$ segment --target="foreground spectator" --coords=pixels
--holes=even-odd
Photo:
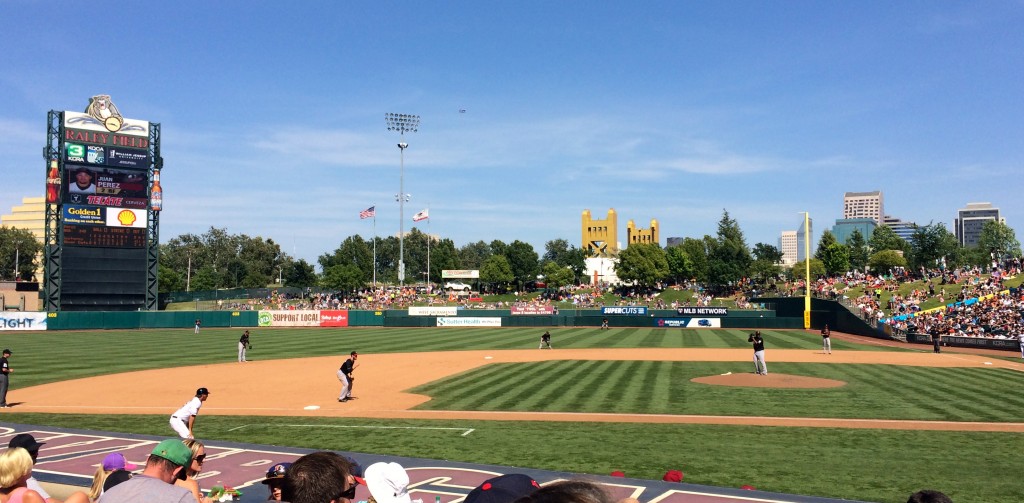
[[[589,482],[577,480],[571,480],[552,483],[537,490],[527,496],[518,499],[515,503],[615,503],[614,499],[599,485]]]
[[[13,437],[9,443],[9,448],[23,448],[29,453],[33,465],[37,462],[39,448],[46,443],[37,442],[31,434],[21,433]],[[27,483],[27,487],[40,494],[47,503],[60,503],[60,501],[51,497],[41,486],[37,480],[30,474]]]
[[[268,501],[282,501],[282,488],[285,474],[291,465],[290,462],[276,463],[267,471],[266,476],[262,483],[268,487],[269,493]]]
[[[192,460],[192,451],[179,440],[169,439],[158,444],[148,458],[145,468],[142,473],[127,480],[104,492],[99,501],[101,503],[195,503],[195,498],[189,490],[173,485],[180,472],[189,466]]]
[[[301,456],[286,470],[282,492],[282,499],[291,503],[349,503],[354,496],[356,484],[351,472],[350,462],[334,452],[320,451]]]
[[[409,477],[404,467],[397,463],[378,462],[367,467],[364,473],[364,479],[368,489],[376,503],[412,503],[408,491]]]
[[[530,495],[540,488],[539,484],[529,476],[522,474],[507,474],[485,480],[482,484],[471,491],[465,498],[464,503],[510,503]]]
[[[924,490],[911,494],[907,502],[908,503],[953,503],[952,499],[943,493],[933,490]]]
[[[26,503],[45,503],[43,498],[37,491],[27,488],[27,481],[31,475],[33,461],[28,451],[23,448],[9,448],[0,454],[0,495],[4,501],[20,501]]]

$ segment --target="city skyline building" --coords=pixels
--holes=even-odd
[[[866,242],[870,239],[875,229],[878,225],[875,220],[868,218],[854,218],[850,219],[837,219],[831,231],[838,243],[845,245],[847,244],[854,230],[859,231]]]
[[[805,251],[807,248],[805,245],[805,236],[809,234],[811,240],[809,244],[809,248],[812,258],[815,252],[816,243],[814,239],[813,224],[813,219],[809,217],[806,221],[802,220],[796,234],[797,242],[797,262],[806,260]],[[805,223],[808,227],[805,231]]]
[[[890,228],[895,234],[909,243],[918,226],[915,222],[907,221],[903,221],[902,219],[888,215],[884,216],[884,225]]]
[[[798,261],[798,247],[797,230],[786,230],[781,232],[779,240],[779,248],[783,255],[782,258],[782,264],[786,266],[791,266]]]
[[[999,208],[994,208],[990,202],[973,202],[958,210],[957,217],[954,221],[954,233],[960,245],[966,247],[970,247],[977,246],[983,226],[989,221],[1002,222]]]
[[[882,225],[884,213],[884,200],[882,190],[868,192],[845,192],[843,203],[844,201],[843,219],[870,218],[874,220],[877,225]]]

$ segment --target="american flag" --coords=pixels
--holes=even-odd
[[[375,217],[375,206],[372,206],[360,212],[359,215],[360,219],[364,219],[368,218]]]

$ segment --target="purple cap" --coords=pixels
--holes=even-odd
[[[105,457],[102,464],[105,471],[110,471],[122,469],[129,471],[135,470],[139,466],[127,462],[126,458],[120,453],[111,453]]]

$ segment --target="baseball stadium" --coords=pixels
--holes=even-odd
[[[653,313],[614,320],[614,327],[551,325],[553,350],[537,350],[538,328],[351,326],[342,328],[254,327],[247,362],[236,361],[235,348],[240,328],[205,326],[198,335],[192,327],[107,330],[53,330],[61,318],[102,320],[100,313],[60,313],[47,331],[0,334],[0,345],[14,348],[14,375],[4,420],[7,437],[26,430],[59,450],[50,454],[44,446],[35,472],[39,478],[68,486],[87,485],[92,461],[111,449],[138,450],[133,460],[140,462],[153,442],[173,435],[167,417],[202,386],[211,393],[196,420],[195,433],[214,454],[205,466],[210,478],[265,498],[259,483],[266,464],[314,450],[337,450],[358,460],[402,459],[407,466],[429,466],[419,484],[413,483],[413,497],[460,501],[471,488],[443,487],[436,470],[485,466],[504,473],[528,471],[541,481],[573,477],[593,478],[642,501],[899,501],[921,488],[939,488],[958,501],[1016,501],[1022,496],[1009,470],[1023,441],[1019,393],[1024,365],[1006,351],[949,347],[937,354],[928,346],[832,331],[832,354],[824,353],[818,331],[787,328],[760,328],[765,340],[768,375],[754,374],[747,328],[651,328]],[[338,366],[355,349],[360,353],[351,402],[338,402]],[[682,484],[660,481],[669,469],[684,473]],[[961,459],[951,468],[936,468],[931,459]],[[387,312],[366,314],[389,324]],[[264,456],[255,461],[251,451],[276,453]],[[395,313],[392,323],[413,318]]]

